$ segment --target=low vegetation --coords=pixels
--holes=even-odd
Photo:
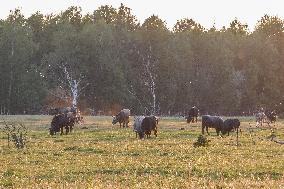
[[[200,122],[188,125],[184,118],[162,118],[159,122],[158,137],[142,140],[136,139],[132,128],[119,129],[119,126],[111,126],[112,117],[85,117],[85,125],[77,125],[74,132],[69,135],[62,135],[50,136],[47,131],[52,117],[44,116],[11,116],[3,118],[8,122],[20,122],[25,124],[28,129],[26,147],[21,150],[7,145],[7,140],[4,132],[0,132],[0,188],[7,188],[143,188],[274,188],[284,188],[284,146],[270,140],[271,132],[270,128],[255,128],[252,119],[248,118],[241,119],[241,125],[242,131],[239,137],[239,146],[236,145],[236,133],[222,137],[216,136],[215,130],[210,129],[210,135],[205,137],[210,141],[210,146],[195,148],[194,144],[201,133]],[[273,134],[279,139],[284,139],[284,125],[281,121],[276,124],[276,129]],[[0,120],[1,128],[4,126]]]
[[[203,147],[201,146],[205,147],[209,146],[210,139],[209,141],[206,137],[207,136],[201,135],[200,134],[196,142],[192,144],[195,146],[193,147]]]

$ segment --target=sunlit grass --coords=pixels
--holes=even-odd
[[[73,134],[61,136],[49,136],[47,131],[51,116],[9,116],[3,118],[8,122],[23,122],[29,128],[27,145],[25,149],[18,150],[12,146],[8,147],[5,134],[1,131],[0,138],[0,187],[5,188],[127,188],[258,188],[282,188],[284,181],[283,175],[284,169],[284,145],[280,145],[271,141],[267,138],[271,133],[270,129],[255,129],[250,134],[248,130],[250,120],[253,127],[253,119],[247,118],[242,118],[242,131],[239,141],[240,145],[236,147],[236,133],[222,138],[218,137],[212,128],[208,137],[211,141],[209,147],[194,148],[193,144],[201,133],[200,122],[188,125],[184,118],[161,118],[159,125],[158,137],[144,140],[137,140],[132,128],[122,129],[111,125],[111,117],[85,117],[85,125],[77,125]],[[276,133],[277,137],[284,140],[283,123],[278,123]]]

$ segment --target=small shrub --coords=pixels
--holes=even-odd
[[[196,142],[194,143],[194,147],[202,147],[200,146],[205,147],[209,146],[209,144],[210,140],[209,140],[203,135],[199,135],[199,136]]]
[[[27,131],[26,127],[22,124],[12,124],[8,125],[5,121],[4,124],[5,122],[4,132],[7,136],[8,144],[9,147],[9,143],[10,141],[13,142],[16,148],[21,149],[25,147],[26,143],[27,135]]]

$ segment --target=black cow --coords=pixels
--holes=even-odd
[[[204,134],[204,129],[206,128],[207,133],[209,136],[208,128],[215,128],[216,130],[217,135],[219,135],[220,132],[223,124],[223,119],[217,116],[204,115],[203,117],[202,115],[202,134]]]
[[[237,119],[228,119],[226,120],[225,120],[221,128],[221,132],[223,136],[224,135],[227,133],[229,137],[229,132],[234,131],[240,127],[240,121]]]
[[[53,135],[60,131],[61,131],[61,136],[63,133],[63,128],[65,128],[66,134],[67,134],[72,131],[76,120],[76,118],[72,116],[71,117],[66,114],[57,114],[59,115],[55,115],[52,120],[51,125],[50,131],[50,135]]]
[[[149,138],[151,134],[151,131],[153,131],[155,136],[157,137],[157,132],[158,118],[155,116],[149,116],[145,117],[142,121],[141,126],[141,132],[138,133],[140,139],[144,138],[145,134],[147,138]]]
[[[265,114],[267,118],[267,121],[271,123],[277,122],[276,121],[277,114],[275,110],[273,111],[266,111]]]
[[[189,110],[188,115],[186,119],[187,119],[187,123],[191,123],[192,121],[192,123],[197,122],[197,119],[199,111],[197,107],[195,106],[194,106]]]
[[[113,125],[117,123],[118,121],[120,125],[120,129],[121,127],[121,123],[123,127],[128,127],[130,112],[130,110],[128,109],[122,109],[117,115],[113,117],[112,125],[113,123]]]

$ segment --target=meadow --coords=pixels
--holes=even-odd
[[[266,125],[262,128],[255,128],[254,118],[240,118],[242,131],[239,136],[239,143],[237,147],[236,133],[222,137],[216,136],[215,129],[210,129],[210,133],[207,137],[210,141],[208,147],[194,147],[193,144],[201,133],[201,123],[187,124],[185,119],[180,117],[162,117],[159,122],[158,129],[158,137],[142,140],[136,138],[132,128],[120,128],[111,124],[112,118],[107,116],[94,117],[86,116],[84,125],[76,125],[73,134],[50,136],[48,130],[52,116],[1,116],[0,121],[0,188],[284,188],[284,145],[270,141],[271,131]],[[11,142],[8,147],[7,137],[3,131],[3,119],[8,123],[23,123],[28,128],[26,148],[16,149]],[[284,122],[280,119],[275,126],[275,134],[279,140],[284,139]],[[129,124],[132,125],[133,119]]]

